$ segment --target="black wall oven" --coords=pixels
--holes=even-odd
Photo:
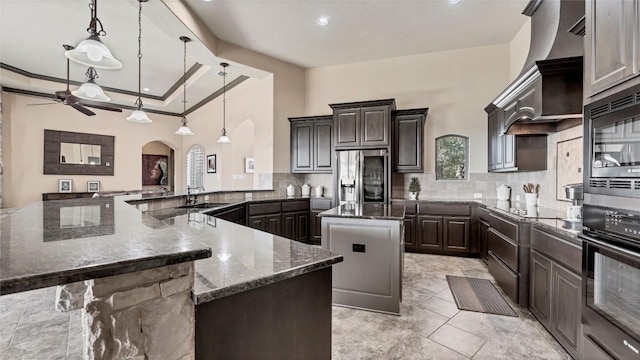
[[[583,335],[590,341],[596,344],[614,359],[640,359],[640,212],[616,209],[598,206],[586,205],[584,209],[585,216],[583,233],[580,237],[583,241],[583,306],[582,313]]]
[[[636,86],[586,106],[584,112],[585,119],[584,128],[585,179],[584,184],[584,192],[631,197],[640,197],[640,86]]]

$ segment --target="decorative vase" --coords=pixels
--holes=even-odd
[[[417,200],[418,193],[416,192],[409,192],[409,200]]]
[[[291,184],[286,188],[287,192],[287,197],[293,197],[295,194],[295,187]]]
[[[309,197],[310,195],[310,187],[309,185],[305,183],[301,188],[302,192],[302,196],[305,197]]]
[[[323,186],[321,185],[319,185],[315,187],[315,193],[316,197],[323,197]]]
[[[525,203],[527,207],[532,206],[536,206],[537,204],[537,193],[525,193]]]

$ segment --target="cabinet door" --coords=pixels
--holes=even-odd
[[[320,245],[321,243],[321,218],[317,215],[321,212],[318,212],[312,211],[310,217],[311,242],[315,245]]]
[[[640,27],[638,23],[640,19],[640,2],[636,0],[587,0],[585,4],[586,25],[585,40],[585,79],[584,84],[586,96],[590,96],[614,86],[630,78],[638,75],[640,60],[640,51],[639,47]]]
[[[356,108],[354,109],[340,109],[334,111],[335,141],[335,147],[338,148],[358,146],[360,145],[360,108]]]
[[[488,171],[496,170],[496,144],[497,140],[496,135],[496,127],[497,123],[496,118],[496,114],[498,110],[494,110],[488,114]]]
[[[291,213],[282,214],[282,236],[292,240],[296,240],[296,233],[295,228],[296,222],[296,218],[295,214]]]
[[[416,216],[406,216],[404,219],[404,245],[406,250],[410,250],[415,248],[415,232]]]
[[[361,146],[385,146],[389,145],[390,114],[390,106],[375,106],[375,107],[361,108]]]
[[[511,168],[515,168],[517,159],[516,158],[516,135],[504,135],[501,136],[503,143],[503,168],[506,169]]]
[[[296,213],[296,235],[295,239],[298,241],[307,242],[309,239],[310,217],[308,212]]]
[[[248,219],[248,226],[252,228],[264,231],[266,231],[266,228],[265,217],[260,215],[261,216],[250,216]]]
[[[479,221],[478,226],[478,234],[479,246],[480,256],[482,260],[486,263],[488,259],[488,253],[487,238],[489,226],[488,222],[483,221]]]
[[[415,243],[417,248],[438,249],[442,249],[442,243],[443,227],[442,229],[443,219],[441,216],[428,216],[422,215],[418,217],[416,242]]]
[[[496,115],[494,118],[494,122],[495,122],[493,130],[494,152],[493,156],[494,166],[494,170],[499,170],[505,168],[504,157],[504,150],[505,136],[501,135],[503,127],[502,121],[504,117],[504,111],[500,110],[496,110]]]
[[[423,139],[424,135],[423,124],[424,115],[405,115],[394,118],[394,170],[398,172],[423,172]]]
[[[314,158],[314,172],[324,172],[331,173],[332,171],[332,127],[331,120],[327,121],[318,121],[314,122],[314,144],[313,148]]]
[[[577,358],[579,336],[581,336],[581,276],[578,275],[556,263],[553,263],[552,270],[553,287],[552,294],[552,302],[553,306],[552,317],[552,332],[561,344],[563,344],[572,357]]]
[[[308,122],[294,123],[291,124],[291,171],[294,173],[306,173],[314,171],[314,156],[313,152],[314,144],[314,135],[313,137],[314,126],[313,122],[309,121]]]
[[[443,246],[445,250],[468,253],[470,250],[470,219],[461,217],[444,217],[444,227]]]
[[[640,116],[638,116],[632,119],[625,120],[625,127],[624,129],[625,139],[629,139],[640,140]]]
[[[271,215],[266,215],[265,218],[265,231],[276,235],[281,235],[281,215],[279,214],[275,214]]]
[[[529,309],[535,316],[545,327],[550,328],[551,310],[551,260],[533,249],[530,254],[530,280]]]

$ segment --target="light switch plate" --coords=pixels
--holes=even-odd
[[[474,199],[482,199],[482,193],[474,193]]]
[[[142,204],[138,204],[137,208],[141,211],[147,211],[148,209],[148,204],[146,203],[140,203]]]

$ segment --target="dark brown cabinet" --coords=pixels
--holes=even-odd
[[[640,0],[586,0],[585,7],[585,75],[584,84],[585,94],[587,98],[609,89],[640,75],[640,48],[638,44],[640,40]]]
[[[309,211],[305,212],[285,213],[282,214],[282,236],[290,239],[298,241],[307,242],[309,238]]]
[[[331,209],[333,205],[332,199],[328,198],[312,198],[310,201],[310,205],[311,209],[310,214],[309,230],[310,232],[309,236],[311,244],[316,245],[321,245],[321,218],[317,215],[324,211]]]
[[[393,166],[394,171],[403,173],[408,172],[414,173],[424,171],[424,161],[423,157],[424,151],[424,126],[428,108],[423,108],[419,109],[397,110],[393,114],[394,163]]]
[[[517,102],[514,102],[511,108],[504,109],[496,108],[493,104],[487,108],[488,114],[488,172],[539,171],[547,169],[547,135],[502,135],[506,130],[506,126],[505,122],[508,116],[516,111]]]
[[[488,254],[487,239],[489,227],[489,223],[483,220],[478,220],[478,243],[480,255],[481,259],[486,263],[488,260]]]
[[[332,122],[333,116],[328,115],[326,116],[320,116],[289,118],[291,129],[291,169],[292,173],[332,173],[332,154],[333,150],[332,145]]]
[[[334,110],[333,121],[333,126],[335,149],[369,148],[389,147],[390,143],[391,129],[391,113],[395,108],[395,99],[388,99],[386,100],[381,100],[336,104],[329,105]]]
[[[471,225],[471,205],[434,203],[430,202],[400,201],[394,201],[394,204],[401,204],[405,205],[404,229],[405,227],[404,239],[405,251],[426,253],[460,255],[468,255],[477,252],[477,246],[472,246],[476,236],[472,236]]]
[[[580,246],[570,240],[546,232],[534,227],[531,231],[530,276],[529,308],[532,313],[550,332],[573,358],[580,358],[581,322],[581,288],[582,279],[578,272],[581,268],[581,258],[582,252]]]

